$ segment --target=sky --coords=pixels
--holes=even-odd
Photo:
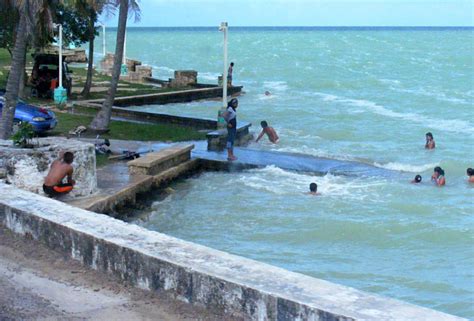
[[[222,21],[227,21],[230,26],[474,26],[474,0],[139,0],[141,11],[141,20],[135,23],[133,17],[128,21],[128,26],[140,26],[144,27],[161,26],[217,26]],[[108,26],[113,27],[117,25],[118,12],[113,16],[102,16],[100,20]]]

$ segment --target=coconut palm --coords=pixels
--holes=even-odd
[[[2,117],[0,123],[0,139],[9,139],[12,133],[14,115],[19,93],[21,78],[24,73],[27,47],[29,35],[34,33],[39,34],[52,31],[52,19],[49,7],[52,1],[44,0],[1,0],[1,6],[9,6],[19,12],[19,20],[16,32],[15,44],[12,53],[12,58],[11,67],[7,82],[5,97],[5,103],[2,109]]]
[[[94,51],[94,42],[96,34],[96,29],[95,24],[99,15],[100,15],[105,8],[108,11],[112,11],[114,8],[113,4],[108,0],[76,0],[76,7],[79,12],[88,19],[88,37],[89,45],[88,62],[88,66],[86,80],[84,87],[81,93],[82,96],[87,97],[89,96],[92,83],[93,73]]]
[[[137,1],[133,0],[115,0],[117,5],[119,5],[119,13],[117,34],[114,60],[111,83],[101,109],[93,119],[89,127],[98,132],[107,131],[110,121],[111,115],[111,111],[115,97],[119,80],[123,55],[125,36],[127,22],[129,10],[135,15],[135,20],[139,19],[140,10]]]

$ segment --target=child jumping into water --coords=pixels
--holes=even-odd
[[[434,149],[436,147],[435,142],[433,138],[433,136],[431,132],[429,132],[425,134],[426,138],[425,149]]]
[[[445,177],[445,173],[443,169],[440,167],[438,166],[434,168],[434,172],[431,178],[432,181],[436,183],[437,186],[444,186],[446,182]]]
[[[256,140],[256,142],[257,142],[262,138],[264,134],[266,134],[271,142],[275,144],[278,143],[279,139],[279,137],[273,127],[268,126],[268,123],[264,120],[265,121],[261,121],[261,125],[262,129],[261,133],[259,134]]]
[[[468,177],[468,182],[470,183],[474,183],[474,169],[470,168],[468,168],[466,172],[469,178]]]

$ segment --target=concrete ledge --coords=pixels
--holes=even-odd
[[[158,104],[181,103],[212,98],[217,98],[222,96],[222,87],[213,87],[211,88],[203,88],[179,90],[168,92],[152,94],[139,95],[120,97],[115,97],[114,106],[119,106],[123,107],[144,105],[151,104]],[[243,87],[241,86],[234,86],[227,89],[228,94],[231,95],[240,93]],[[102,104],[105,99],[96,99],[85,101],[83,102],[90,103]]]
[[[247,320],[463,320],[456,317],[399,301],[369,294],[347,287],[306,276],[174,238],[108,217],[73,207],[63,203],[5,185],[0,183],[0,223],[16,233],[29,236],[93,268],[116,275],[135,286],[153,291],[162,291],[177,299],[214,310],[222,311],[231,317]]]
[[[201,130],[217,129],[217,120],[208,118],[198,118],[172,115],[164,113],[153,113],[133,110],[116,107],[112,107],[112,116],[128,120],[134,120],[149,123],[163,123],[186,126]],[[78,111],[90,109],[98,110],[102,107],[99,104],[79,102],[75,104],[74,110]]]
[[[191,144],[186,145],[177,145],[163,149],[157,152],[149,153],[142,157],[132,160],[127,163],[130,175],[155,175],[181,163],[189,160],[191,155],[191,151],[195,146]]]
[[[227,133],[227,129],[225,128],[210,132],[206,135],[208,143],[208,150],[217,151],[222,150],[226,147]],[[249,127],[253,124],[246,122],[238,122],[237,129],[237,134],[235,140],[235,146],[243,146],[247,144],[253,137],[249,131]]]

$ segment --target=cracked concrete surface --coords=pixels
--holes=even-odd
[[[226,320],[223,316],[215,315],[184,303],[173,301],[159,295],[133,288],[110,276],[84,267],[77,262],[63,258],[60,254],[50,250],[35,241],[16,236],[9,231],[0,227],[0,320],[172,320]]]

